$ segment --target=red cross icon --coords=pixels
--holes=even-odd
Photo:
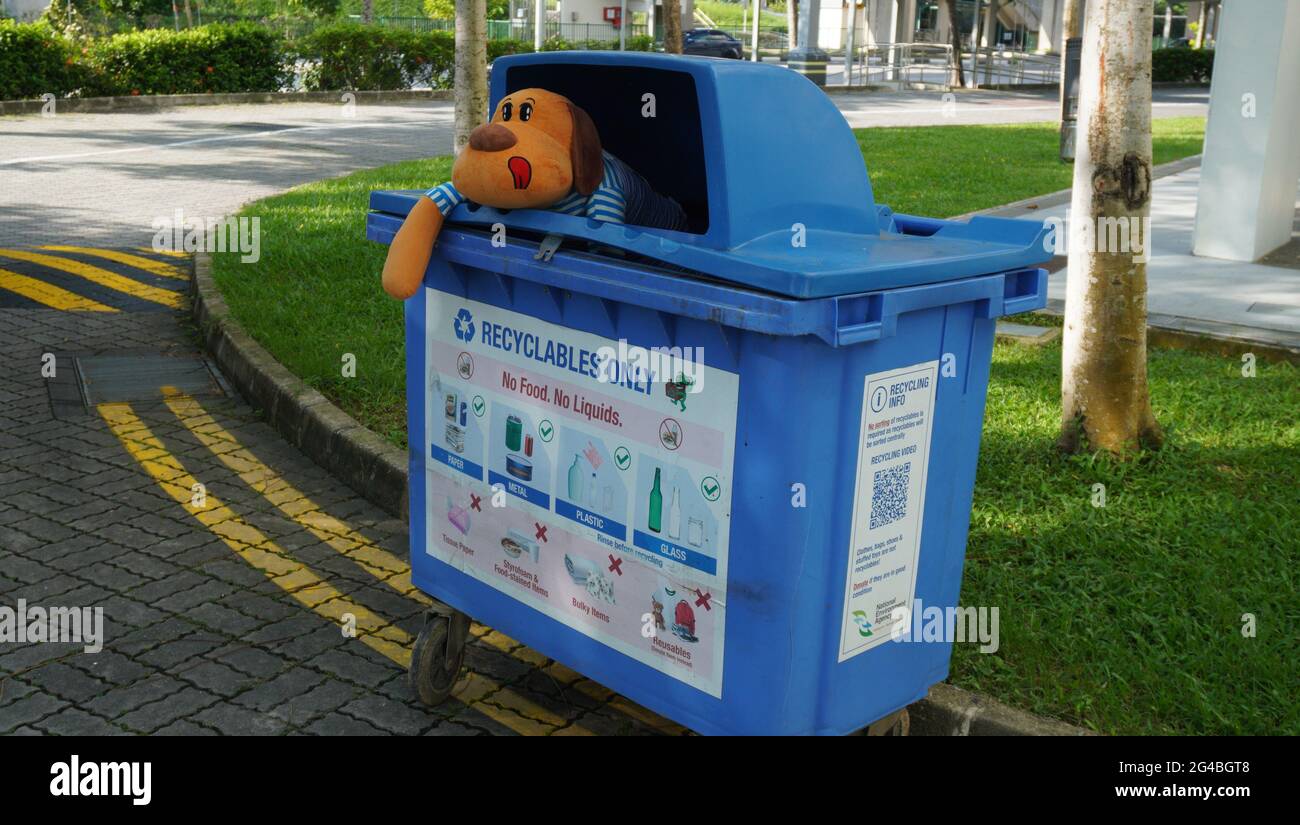
[[[535,537],[545,543],[548,541],[546,535],[547,527],[535,521],[536,535]]]
[[[481,512],[480,501],[481,503],[481,497],[472,493],[471,494],[471,508],[476,511]]]
[[[699,597],[696,601],[694,605],[703,607],[706,611],[710,611],[711,609],[709,602],[711,598],[711,594],[703,593],[698,589],[694,592],[696,592]]]
[[[608,557],[611,563],[608,569],[620,576],[622,575],[621,568],[622,559],[616,559],[612,554],[608,554]]]

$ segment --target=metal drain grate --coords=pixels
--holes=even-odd
[[[204,359],[197,357],[175,357],[153,354],[98,353],[62,356],[60,363],[71,363],[72,369],[60,369],[56,379],[47,382],[51,404],[56,417],[85,414],[99,404],[124,402],[155,403],[163,401],[167,393],[177,393],[199,398],[223,397],[229,393],[224,380]]]

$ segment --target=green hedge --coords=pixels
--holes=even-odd
[[[0,100],[35,99],[47,93],[63,96],[78,85],[79,68],[75,60],[75,51],[72,42],[43,23],[19,24],[11,20],[0,20]]]
[[[1152,81],[1157,82],[1184,82],[1209,83],[1211,79],[1214,59],[1214,51],[1209,49],[1171,48],[1153,50],[1152,59]]]
[[[454,67],[454,33],[442,31],[417,32],[347,23],[321,27],[298,42],[297,53],[301,58],[320,61],[308,69],[303,80],[308,90],[397,90],[427,83],[432,88],[450,88]]]
[[[232,25],[214,24],[178,31],[155,29],[126,33],[91,42],[85,51],[86,79],[81,96],[95,96],[251,92],[279,91],[289,79],[285,58],[286,48],[283,36],[277,32],[250,24],[241,23]]]
[[[418,32],[350,23],[331,24],[291,42],[276,30],[250,23],[212,24],[184,30],[151,29],[74,42],[43,23],[27,24],[0,21],[0,99],[36,98],[45,93],[66,97],[279,91],[292,86],[295,61],[304,61],[303,84],[309,90],[399,90],[426,85],[435,89],[451,87],[454,70],[454,33],[443,31]],[[544,42],[543,51],[617,48],[617,42],[594,41],[576,42],[554,37]],[[486,44],[489,62],[504,55],[534,51],[530,42],[494,39]],[[653,48],[653,39],[642,35],[628,40],[629,50],[646,51]]]

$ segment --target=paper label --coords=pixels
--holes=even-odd
[[[426,395],[427,552],[546,615],[614,649],[716,697],[721,696],[732,475],[739,375],[691,361],[689,389],[682,382],[650,381],[637,373],[645,350],[499,308],[429,290],[426,316],[428,335]]]
[[[842,662],[890,639],[895,624],[901,617],[894,611],[903,607],[910,613],[914,600],[926,485],[938,360],[865,376],[843,619],[838,661]]]

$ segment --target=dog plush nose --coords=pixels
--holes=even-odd
[[[477,127],[470,133],[469,144],[470,148],[481,151],[492,152],[502,151],[513,147],[516,143],[516,137],[510,130],[499,124],[488,123]]]

